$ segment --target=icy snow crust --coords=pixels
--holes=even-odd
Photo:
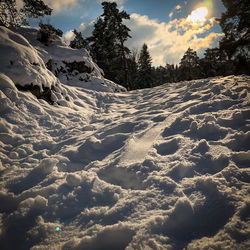
[[[0,157],[0,248],[5,250],[20,249],[45,250],[49,249],[76,250],[108,249],[112,250],[129,249],[249,249],[250,227],[249,169],[250,155],[250,110],[249,105],[250,76],[232,76],[163,85],[155,88],[122,93],[94,91],[80,87],[75,87],[60,83],[61,88],[66,90],[69,97],[68,106],[51,105],[27,92],[18,91],[15,87],[15,79],[4,71],[0,76]]]

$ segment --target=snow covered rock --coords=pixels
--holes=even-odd
[[[51,104],[56,103],[60,105],[67,106],[68,97],[67,92],[62,84],[77,86],[97,91],[112,92],[124,92],[126,89],[104,78],[102,70],[93,62],[88,52],[84,49],[73,49],[67,46],[59,36],[51,46],[46,46],[37,40],[37,36],[38,30],[30,27],[23,27],[14,31],[0,25],[0,42],[1,88],[6,88],[7,85],[13,88],[13,84],[20,90],[25,91],[29,91],[39,99],[43,99]]]
[[[55,102],[52,99],[52,92],[55,87],[62,88],[60,83],[58,79],[47,69],[37,50],[29,43],[29,41],[16,31],[15,32],[5,27],[0,26],[0,55],[1,73],[5,75],[4,81],[6,87],[6,77],[8,77],[8,82],[12,81],[19,90],[31,91],[37,98],[46,100],[47,102],[51,103]]]
[[[86,88],[92,90],[106,92],[124,92],[127,90],[125,88],[103,77],[103,72],[93,61],[89,53],[86,49],[73,49],[66,44],[61,37],[57,37],[50,46],[46,46],[38,41],[37,38],[38,30],[33,28],[27,27],[23,27],[18,30],[36,49],[46,65],[49,70],[63,83],[67,85],[76,86]]]

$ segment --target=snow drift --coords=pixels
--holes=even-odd
[[[87,249],[210,249],[248,249],[250,233],[249,170],[250,148],[250,134],[249,130],[250,112],[249,104],[250,76],[233,76],[167,84],[151,89],[120,93],[113,93],[118,86],[110,82],[110,88],[94,66],[87,85],[79,85],[77,78],[81,73],[69,77],[69,85],[63,77],[69,73],[59,73],[58,78],[45,68],[48,59],[52,58],[54,68],[60,60],[55,55],[58,46],[74,56],[75,50],[54,44],[54,49],[38,44],[29,29],[20,32],[27,38],[1,27],[0,53],[10,53],[1,57],[0,88],[0,158],[0,249],[36,250],[49,249]],[[26,84],[25,78],[42,88],[54,86],[53,94],[58,96],[52,105],[28,92],[18,91],[15,84]],[[97,81],[95,77],[103,81],[104,85]],[[10,60],[14,61],[12,66]]]

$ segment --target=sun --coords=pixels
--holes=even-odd
[[[196,25],[199,24],[203,24],[206,20],[206,16],[208,15],[208,11],[207,7],[201,7],[196,9],[191,12],[191,16],[190,14],[187,18],[187,21],[191,22]]]

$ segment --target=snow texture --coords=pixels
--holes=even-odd
[[[233,76],[167,84],[155,88],[128,92],[114,93],[116,85],[103,91],[94,80],[85,88],[84,84],[75,86],[59,81],[44,65],[45,56],[55,58],[57,44],[47,48],[35,41],[35,30],[24,28],[21,32],[25,37],[1,27],[0,115],[0,175],[0,249],[38,250],[53,249],[58,250],[137,249],[250,249],[250,207],[249,190],[250,138],[250,76]],[[41,86],[53,86],[56,82],[69,98],[65,100],[61,97],[56,97],[65,105],[51,105],[28,92],[18,91],[15,86],[16,82],[25,84],[25,79]],[[67,48],[68,52],[76,59],[74,50]],[[31,62],[36,62],[40,66],[34,66]],[[13,68],[9,60],[13,60]],[[99,74],[98,79],[103,79]]]

